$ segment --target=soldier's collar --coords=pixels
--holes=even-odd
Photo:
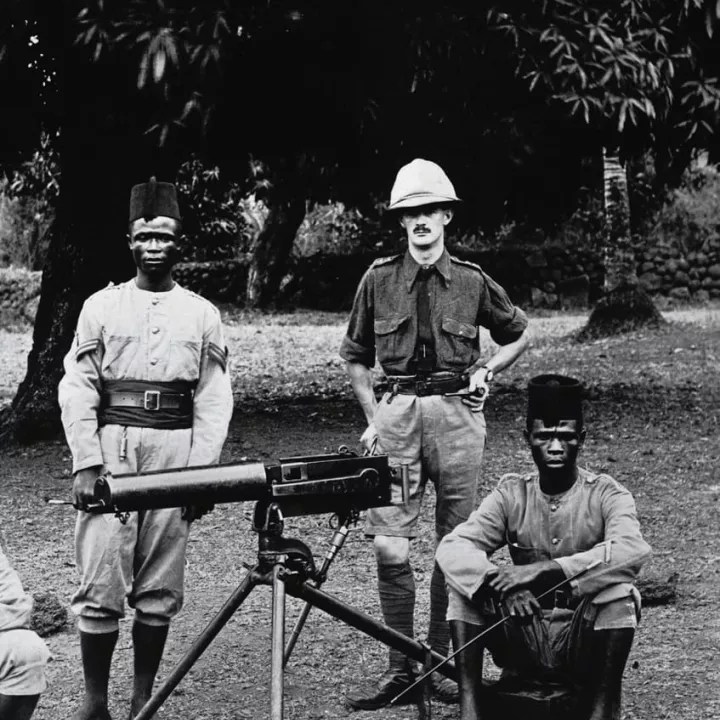
[[[409,251],[406,251],[403,262],[403,272],[407,287],[408,292],[410,292],[417,277],[420,266],[411,255]],[[433,266],[438,272],[447,286],[451,279],[451,267],[449,255],[446,248],[440,257]]]

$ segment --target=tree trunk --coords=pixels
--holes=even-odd
[[[603,148],[603,165],[604,207],[606,227],[606,241],[603,248],[603,258],[605,270],[604,289],[605,294],[622,284],[633,284],[637,282],[635,266],[635,255],[632,243],[630,225],[630,208],[626,166],[621,163],[617,154],[608,152],[607,148]]]
[[[60,428],[57,386],[63,373],[62,362],[71,345],[78,316],[84,300],[93,292],[113,281],[123,281],[134,275],[134,268],[126,239],[130,188],[133,183],[145,181],[153,173],[160,179],[174,176],[169,169],[158,164],[158,157],[144,138],[141,129],[141,112],[117,91],[113,97],[107,88],[128,87],[125,67],[111,69],[92,66],[83,59],[76,63],[66,56],[63,91],[65,108],[60,139],[61,189],[56,216],[50,231],[50,242],[42,277],[41,294],[33,332],[33,345],[28,357],[27,372],[10,407],[0,416],[0,442],[29,442],[56,435]],[[169,151],[167,155],[174,168],[176,161]]]
[[[263,197],[269,211],[262,230],[258,235],[251,248],[246,290],[246,306],[250,308],[266,308],[272,305],[277,299],[281,283],[287,271],[289,257],[299,228],[305,216],[307,199],[307,191],[303,186],[299,172],[281,166],[274,173],[271,187]]]
[[[665,322],[649,296],[638,284],[635,257],[630,227],[630,208],[626,169],[616,153],[603,148],[603,170],[606,235],[602,253],[605,267],[604,294],[593,310],[587,323],[577,336],[581,342],[649,327],[657,327]]]

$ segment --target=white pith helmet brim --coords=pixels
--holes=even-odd
[[[395,182],[391,191],[389,210],[415,207],[432,204],[461,202],[455,192],[454,187],[441,167],[434,162],[421,159],[416,159],[402,167],[397,174]]]

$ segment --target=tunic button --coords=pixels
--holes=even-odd
[[[152,304],[155,305],[157,305],[159,301],[158,298],[153,298],[152,300]]]
[[[555,545],[558,544],[559,540],[558,538],[553,538],[551,542]]]
[[[157,358],[152,358],[150,361],[150,362],[152,365],[156,365],[158,361]]]
[[[157,327],[153,327],[152,329],[152,333],[155,334],[157,334],[159,332],[159,328]]]
[[[558,507],[557,505],[551,505],[551,511],[556,511]]]

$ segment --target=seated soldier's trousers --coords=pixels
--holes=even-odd
[[[634,587],[627,585],[606,589],[594,596],[587,596],[572,602],[570,607],[556,607],[542,610],[541,616],[534,616],[531,621],[524,622],[511,618],[487,634],[482,641],[491,653],[494,661],[500,667],[525,675],[561,675],[582,683],[593,669],[592,661],[596,645],[595,631],[637,627],[640,614],[639,595]],[[504,604],[489,599],[480,605],[465,598],[452,588],[448,588],[449,600],[447,619],[462,621],[480,626],[479,630],[490,627],[508,614]]]
[[[46,687],[45,670],[50,654],[44,641],[33,631],[26,629],[13,629],[0,632],[0,695],[15,696],[30,696],[42,694]]]

